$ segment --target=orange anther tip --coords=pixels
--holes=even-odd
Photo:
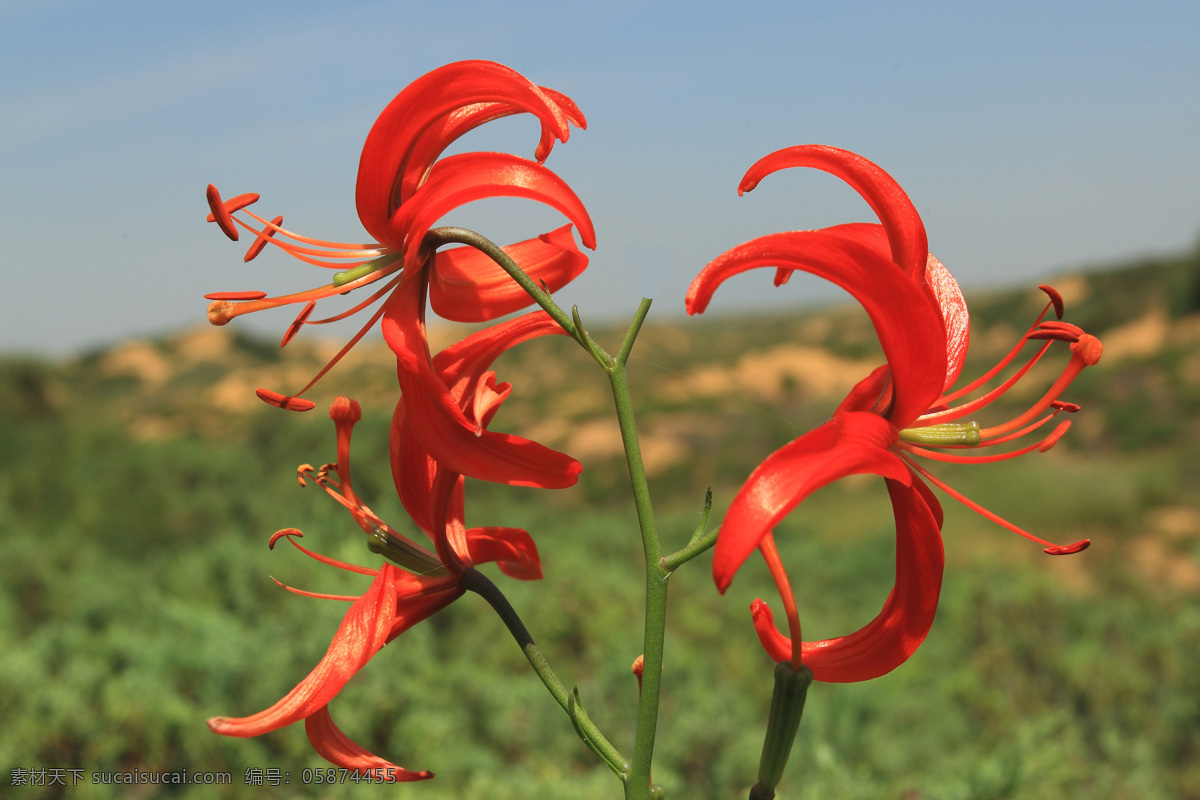
[[[286,410],[301,412],[311,410],[316,404],[309,400],[292,396],[287,396],[262,388],[256,390],[257,396],[268,404]]]
[[[1081,405],[1065,401],[1055,400],[1051,404],[1052,408],[1069,413],[1074,413],[1080,410]]]
[[[279,538],[286,536],[294,536],[302,539],[303,534],[300,530],[293,528],[286,528],[278,531],[272,535],[269,541],[269,549],[273,549]]]
[[[1090,546],[1090,540],[1087,539],[1062,547],[1057,546],[1045,548],[1044,553],[1055,556],[1072,554],[1080,552],[1086,549]]]
[[[344,396],[337,396],[331,405],[329,415],[336,422],[343,422],[348,421],[352,423],[357,423],[361,418],[361,406],[355,399]]]
[[[215,292],[204,295],[204,299],[215,301],[251,301],[266,298],[268,293],[260,291],[232,291],[230,292]]]
[[[315,307],[315,301],[309,301],[289,327],[285,333],[280,343],[281,348],[285,346],[294,338],[313,311]]]
[[[1037,288],[1047,294],[1055,310],[1057,319],[1062,319],[1064,312],[1064,302],[1059,292],[1049,285],[1039,285]]]
[[[271,221],[271,225],[264,228],[257,236],[255,241],[247,251],[244,257],[244,262],[248,262],[258,256],[272,237],[277,233],[277,227],[282,225],[283,220],[283,216],[278,216]]]
[[[206,191],[206,196],[211,212],[205,220],[216,222],[222,231],[233,241],[237,241],[239,237],[237,229],[224,202],[221,199],[219,192],[213,184],[209,184]]]
[[[644,659],[644,655],[639,655],[634,661],[631,667],[631,672],[640,679],[643,673]]]

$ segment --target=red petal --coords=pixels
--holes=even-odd
[[[409,197],[400,190],[401,183],[414,187],[430,166],[430,154],[438,148],[427,145],[422,147],[422,162],[412,161],[414,147],[423,134],[457,109],[481,103],[501,103],[533,113],[564,142],[569,134],[569,122],[561,109],[536,86],[514,71],[501,65],[484,61],[464,61],[442,67],[419,78],[398,94],[380,115],[369,133],[361,155],[356,194],[357,209],[363,225],[377,241],[395,246],[400,241],[388,241],[393,229],[390,223],[394,210]]]
[[[306,733],[315,751],[328,761],[339,767],[357,771],[372,778],[383,774],[388,782],[405,782],[431,779],[435,774],[427,770],[418,772],[407,770],[369,752],[354,742],[339,729],[330,717],[327,707],[323,707],[305,719]]]
[[[730,276],[758,267],[784,267],[809,272],[841,286],[863,305],[874,325],[888,361],[894,385],[894,395],[889,417],[899,429],[908,426],[938,398],[946,377],[945,334],[941,311],[928,290],[910,279],[865,242],[861,229],[855,226],[840,226],[825,230],[781,233],[758,238],[731,249],[707,265],[692,283],[685,302],[690,314],[703,312],[717,287]]]
[[[244,718],[213,718],[208,721],[209,727],[218,734],[243,737],[255,736],[275,730],[312,715],[327,704],[356,672],[385,644],[396,620],[398,592],[422,588],[414,576],[386,563],[369,588],[348,610],[325,655],[315,669],[287,695],[269,709]]]
[[[918,481],[911,487],[888,479],[888,487],[896,523],[896,547],[897,555],[895,585],[879,614],[863,628],[847,636],[801,644],[802,663],[812,669],[816,680],[828,682],[849,682],[869,680],[890,672],[910,657],[924,640],[935,618],[944,569],[944,552],[936,515],[926,504]],[[759,599],[751,606],[754,624],[764,647],[776,662],[790,658],[793,643],[775,628],[769,607]]]
[[[466,536],[471,558],[477,563],[495,562],[504,574],[519,580],[540,580],[542,576],[540,560],[536,546],[528,532],[522,529],[501,527],[468,528]]]
[[[956,280],[940,261],[929,254],[925,276],[926,282],[932,289],[941,309],[946,335],[946,374],[942,391],[948,391],[956,381],[963,367],[969,344],[969,315],[967,306]]]
[[[876,415],[862,412],[849,412],[836,415],[834,419],[793,441],[771,455],[753,472],[732,503],[723,521],[714,552],[713,573],[717,588],[724,594],[737,570],[768,532],[806,497],[814,491],[838,479],[852,474],[873,473],[909,484],[912,476],[902,460],[887,448],[896,440],[896,433],[887,421]]]
[[[487,481],[547,488],[564,488],[575,484],[581,468],[578,462],[566,455],[518,437],[487,431],[476,437],[474,421],[468,418],[443,380],[435,371],[430,359],[423,321],[423,281],[416,279],[402,282],[385,307],[382,329],[384,337],[397,357],[399,382],[405,401],[405,413],[421,423],[410,427],[420,446],[439,464],[454,472]]]
[[[380,240],[392,246],[403,246],[406,265],[415,263],[424,235],[435,222],[454,208],[476,200],[497,197],[511,197],[531,199],[557,209],[576,225],[585,246],[595,249],[595,234],[591,220],[581,201],[564,181],[548,169],[531,161],[503,153],[469,153],[443,158],[431,169],[428,179],[388,220],[387,238]]]
[[[500,266],[482,252],[467,246],[437,253],[430,283],[430,302],[435,312],[443,318],[463,322],[479,322],[493,320],[531,305],[535,301]],[[587,266],[588,258],[576,247],[570,224],[542,236],[503,248],[535,282],[544,281],[550,292],[556,291],[579,275]]]
[[[919,215],[907,195],[894,179],[874,163],[852,152],[822,145],[804,145],[782,149],[763,157],[748,170],[739,185],[739,194],[753,190],[763,178],[779,170],[794,167],[811,167],[837,176],[854,188],[873,209],[883,225],[890,243],[892,261],[919,282],[923,280],[928,250],[926,233]]]

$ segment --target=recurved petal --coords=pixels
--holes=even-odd
[[[885,419],[871,413],[849,412],[837,415],[830,421],[786,445],[772,454],[753,472],[735,498],[723,520],[714,551],[713,572],[717,588],[723,593],[744,561],[758,546],[763,537],[810,493],[838,479],[852,474],[871,473],[909,483],[911,474],[901,459],[888,449],[897,435]]]
[[[539,580],[543,577],[537,547],[528,532],[522,529],[501,527],[480,527],[466,530],[466,538],[471,558],[476,563],[495,562],[504,574],[519,580]]]
[[[595,249],[595,232],[586,208],[566,183],[549,169],[534,162],[504,153],[466,153],[443,158],[433,166],[426,181],[388,220],[387,238],[380,240],[391,246],[403,246],[406,265],[415,263],[425,233],[441,217],[458,206],[481,199],[503,197],[530,199],[551,206],[565,215],[578,229],[584,246]]]
[[[933,256],[929,254],[925,276],[926,283],[930,286],[940,306],[946,335],[946,374],[942,391],[947,391],[953,386],[962,370],[969,344],[969,314],[967,306],[957,282],[947,268]]]
[[[356,192],[356,203],[362,225],[381,243],[397,246],[401,243],[388,238],[392,230],[389,221],[393,213],[409,196],[443,148],[455,137],[486,120],[479,116],[469,127],[451,125],[446,129],[446,120],[456,110],[480,104],[497,103],[534,114],[556,138],[565,141],[569,134],[569,119],[560,107],[533,83],[509,68],[488,61],[463,61],[444,66],[417,79],[396,96],[380,115],[367,137],[360,160]],[[420,160],[413,159],[415,149],[425,132],[441,124],[444,132],[422,142]],[[402,192],[402,183],[408,186],[408,193]]]
[[[940,394],[946,377],[946,342],[941,312],[930,291],[907,276],[846,225],[824,230],[780,233],[755,239],[733,248],[708,264],[691,284],[685,303],[690,315],[704,311],[717,287],[730,276],[759,267],[778,267],[809,272],[841,286],[861,303],[872,321],[888,361],[893,381],[893,402],[887,414],[897,428],[905,427],[927,410]]]
[[[467,416],[456,397],[435,369],[430,358],[422,320],[421,304],[423,281],[414,279],[403,282],[388,300],[382,323],[382,334],[397,358],[398,378],[405,401],[405,416],[422,421],[410,427],[414,438],[432,459],[453,472],[487,481],[547,488],[564,488],[575,484],[581,469],[579,463],[571,457],[522,438],[484,430],[477,436],[475,422]],[[484,336],[484,351],[502,345],[502,340],[489,340]]]
[[[815,168],[837,176],[854,188],[874,210],[887,234],[893,261],[918,282],[922,282],[928,253],[927,236],[920,216],[905,192],[892,177],[868,159],[846,150],[822,145],[803,145],[783,149],[767,155],[750,167],[739,185],[739,194],[753,190],[763,178],[782,169],[797,167]]]
[[[314,714],[331,700],[347,682],[388,640],[395,622],[398,592],[420,590],[421,586],[415,577],[389,564],[385,564],[366,592],[353,603],[347,612],[325,655],[314,670],[281,700],[266,710],[244,718],[219,717],[208,720],[209,727],[218,734],[242,737],[257,736],[285,726]]]
[[[506,350],[537,337],[548,335],[567,335],[556,322],[543,311],[537,311],[483,329],[446,348],[433,357],[433,365],[438,374],[454,396],[461,398],[460,404],[465,410],[467,402],[473,392],[473,387],[491,367],[495,359]]]
[[[531,305],[534,301],[504,270],[485,254],[473,248],[461,247],[437,252],[430,283],[430,303],[437,314],[446,319],[463,322],[479,322],[493,320]],[[544,282],[551,293],[557,291],[579,275],[587,267],[588,257],[576,247],[570,224],[541,236],[503,248],[536,283]]]
[[[315,751],[328,761],[341,768],[357,771],[374,779],[379,776],[390,782],[405,782],[432,779],[435,775],[427,770],[417,772],[405,769],[369,752],[354,742],[339,729],[333,721],[326,707],[322,707],[304,720],[306,733]]]
[[[912,487],[893,480],[887,481],[895,518],[897,555],[895,584],[880,613],[859,631],[835,639],[801,643],[802,662],[812,669],[816,680],[828,682],[852,682],[872,679],[887,673],[907,660],[924,640],[934,620],[943,576],[944,554],[937,514],[924,501],[928,493],[916,478]],[[791,657],[793,642],[776,629],[769,606],[760,599],[751,604],[754,624],[764,648],[777,662]]]

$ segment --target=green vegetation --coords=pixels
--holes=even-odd
[[[616,796],[617,784],[579,741],[491,610],[471,594],[385,648],[330,706],[335,719],[358,742],[406,767],[438,772],[434,781],[397,787],[303,785],[303,770],[325,768],[298,726],[246,741],[214,736],[203,723],[211,715],[246,715],[273,704],[317,663],[346,604],[289,595],[269,579],[317,592],[361,593],[366,581],[265,542],[277,528],[299,527],[309,548],[349,562],[375,564],[351,519],[315,487],[297,488],[292,467],[333,460],[333,428],[324,414],[288,415],[253,401],[254,385],[288,388],[321,364],[319,348],[299,341],[280,352],[221,330],[122,346],[65,363],[0,362],[0,784],[6,797],[244,797],[246,768],[279,768],[291,785],[258,789],[264,797],[599,798]],[[939,617],[923,648],[903,667],[869,684],[813,685],[780,798],[947,800],[1200,797],[1200,455],[1200,255],[1069,280],[1067,317],[1105,339],[1106,357],[1065,395],[1085,406],[1072,433],[1051,452],[999,464],[934,470],[956,488],[1009,519],[1058,541],[1092,538],[1086,554],[1056,560],[945,498],[947,570]],[[542,554],[547,579],[531,585],[496,577],[567,685],[577,684],[591,717],[626,751],[632,742],[637,685],[628,668],[640,651],[641,554],[604,382],[573,343],[557,336],[511,352],[496,370],[516,388],[492,427],[523,432],[581,457],[586,471],[578,488],[557,492],[468,484],[468,524],[518,525],[531,530]],[[714,487],[716,521],[751,468],[772,450],[825,418],[874,352],[865,316],[836,309],[803,315],[648,324],[635,352],[634,388],[665,549],[681,547],[694,528],[706,484]],[[749,563],[724,598],[713,589],[706,555],[672,576],[662,718],[654,777],[673,798],[742,797],[756,775],[773,671],[749,624],[750,600],[775,597],[765,567]],[[775,538],[792,575],[808,638],[841,635],[867,622],[885,599],[893,573],[892,525],[885,491],[876,480],[849,480],[820,492],[790,517]],[[332,373],[313,400],[352,393],[368,414],[355,435],[355,488],[388,520],[404,519],[389,478],[386,432],[395,377],[379,347]],[[1041,307],[1037,296],[1021,291],[974,298],[973,348],[965,375],[976,375],[1002,355]],[[124,787],[92,784],[93,771],[230,771],[231,786]],[[84,768],[86,779],[74,788],[8,788],[13,769]],[[994,409],[997,415],[1029,405],[1033,389]],[[1027,381],[1044,388],[1056,373],[1039,365]]]

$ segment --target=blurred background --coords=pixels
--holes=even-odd
[[[968,379],[997,361],[1043,307],[1036,283],[1051,281],[1067,298],[1067,319],[1102,337],[1106,356],[1063,396],[1084,406],[1071,433],[1051,452],[994,465],[936,470],[962,493],[1053,541],[1094,540],[1087,553],[1057,560],[945,498],[947,574],[938,620],[924,645],[904,667],[870,684],[814,687],[781,798],[1200,798],[1200,681],[1191,665],[1200,643],[1200,255],[1196,252],[1200,58],[1192,41],[1200,13],[1189,3],[966,7],[950,4],[592,7],[294,3],[281,7],[53,1],[0,4],[0,258],[11,299],[0,335],[0,785],[22,768],[230,771],[232,787],[187,786],[178,796],[241,796],[247,768],[280,768],[292,776],[266,796],[597,797],[616,793],[483,603],[468,597],[382,651],[334,702],[333,715],[355,740],[409,768],[437,771],[436,781],[397,788],[301,785],[302,770],[324,766],[297,726],[251,741],[212,736],[203,719],[254,713],[279,699],[321,658],[345,605],[286,594],[269,577],[316,592],[361,593],[364,582],[265,543],[277,528],[301,527],[310,548],[353,563],[374,564],[350,518],[315,489],[295,486],[293,467],[334,459],[332,429],[322,410],[338,392],[360,398],[366,415],[355,438],[356,484],[379,514],[401,525],[388,470],[386,426],[396,392],[391,358],[373,334],[311,394],[318,411],[297,416],[261,406],[253,388],[298,389],[355,329],[276,346],[289,312],[202,329],[206,291],[308,289],[322,277],[279,256],[242,265],[242,250],[205,223],[204,185],[264,196],[257,208],[318,239],[361,240],[352,195],[360,145],[381,107],[412,78],[457,58],[495,59],[576,99],[590,121],[548,160],[588,205],[600,242],[588,271],[560,294],[610,346],[643,294],[657,299],[635,353],[634,390],[666,548],[687,542],[708,484],[715,489],[714,525],[746,476],[768,453],[827,418],[845,391],[881,359],[869,322],[844,296],[802,276],[775,290],[767,272],[731,280],[702,319],[682,318],[685,287],[708,259],[756,234],[870,219],[869,208],[828,175],[788,173],[739,199],[734,188],[746,167],[771,150],[807,141],[834,144],[873,158],[900,181],[924,216],[933,250],[964,284],[974,314]],[[624,750],[631,748],[636,687],[628,666],[640,651],[640,549],[605,382],[565,340],[533,342],[504,357],[496,371],[516,388],[493,425],[569,451],[586,465],[579,487],[557,493],[469,484],[468,524],[528,527],[542,551],[546,581],[504,587],[567,684],[578,684],[592,716]],[[655,775],[673,797],[733,797],[752,784],[769,700],[771,666],[749,626],[749,601],[774,595],[764,568],[748,565],[724,598],[713,591],[706,555],[673,576],[664,704]],[[843,481],[808,500],[777,533],[810,638],[843,635],[870,620],[891,587],[894,549],[887,495],[877,480]],[[448,220],[511,242],[561,225],[552,211],[498,200],[463,209]],[[462,146],[532,154],[536,125],[518,117],[475,131]],[[1060,352],[994,409],[999,418],[1030,405],[1066,360]],[[13,796],[152,797],[86,781],[71,789],[12,788]],[[434,324],[435,345],[461,338],[466,328]]]

